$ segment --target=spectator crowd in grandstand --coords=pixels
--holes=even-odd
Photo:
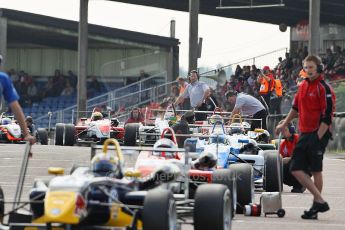
[[[301,64],[303,60],[308,54],[306,46],[304,49],[300,49],[292,53],[286,53],[285,58],[279,57],[278,63],[273,69],[268,66],[264,66],[262,70],[253,65],[252,66],[246,65],[242,67],[237,64],[234,74],[230,76],[230,80],[226,81],[224,85],[217,85],[216,89],[212,89],[212,94],[216,99],[218,106],[224,108],[228,111],[232,110],[231,104],[227,103],[226,99],[224,96],[228,90],[233,90],[251,95],[259,99],[267,107],[270,114],[275,114],[286,113],[291,105],[291,96],[297,89],[298,83],[306,77]],[[321,55],[324,67],[324,73],[326,81],[333,81],[345,78],[345,49],[341,50],[339,46],[334,49],[333,53],[331,49],[327,49],[326,54]],[[264,78],[267,78],[267,90],[265,87]],[[281,103],[286,104],[285,106],[281,106]],[[179,86],[180,90],[182,88],[180,84]]]

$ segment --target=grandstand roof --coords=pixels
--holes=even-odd
[[[18,43],[23,43],[39,45],[62,48],[77,50],[78,40],[78,22],[46,16],[7,9],[0,9],[0,17],[4,17],[7,18],[8,24],[8,33],[7,40],[13,44]],[[89,46],[120,47],[140,47],[144,48],[167,47],[177,46],[179,43],[178,39],[153,35],[101,26],[89,24]]]
[[[286,6],[278,7],[243,9],[230,9],[224,10],[216,9],[219,5],[221,1],[223,6],[239,6],[250,5],[251,0],[205,0],[200,0],[200,13],[203,14],[252,21],[275,24],[285,23],[289,26],[295,26],[299,21],[309,18],[309,0],[283,0],[284,5]],[[321,13],[320,17],[321,23],[332,23],[341,25],[345,25],[345,0],[321,0]],[[161,0],[110,0],[113,1],[143,5],[168,9],[182,11],[189,11],[189,0],[175,0],[171,1]],[[279,4],[282,0],[253,0],[253,4]]]

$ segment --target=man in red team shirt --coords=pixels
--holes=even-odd
[[[143,118],[139,108],[133,108],[133,110],[131,112],[130,116],[125,123],[125,125],[129,123],[142,123],[144,122],[144,118]]]
[[[284,176],[283,180],[284,184],[288,185],[293,187],[291,191],[291,192],[296,193],[302,193],[305,191],[305,187],[303,187],[291,173],[290,170],[291,158],[297,142],[298,142],[299,136],[296,132],[295,127],[290,123],[289,123],[286,128],[282,131],[282,133],[284,140],[280,143],[279,152],[283,159],[283,176]],[[281,123],[283,122],[282,120]]]
[[[295,117],[299,117],[299,130],[301,134],[293,153],[291,160],[291,165],[290,170],[299,182],[311,192],[314,198],[312,207],[301,216],[304,219],[317,219],[317,212],[325,212],[329,210],[329,205],[323,198],[321,194],[323,184],[322,167],[323,155],[329,140],[332,136],[331,131],[331,126],[335,104],[335,96],[332,88],[324,80],[322,67],[320,58],[316,56],[310,55],[305,58],[303,62],[303,66],[308,75],[306,79],[300,85],[294,99],[292,108],[284,121],[276,127],[276,132],[281,132]],[[309,170],[314,178],[314,183],[307,173]]]

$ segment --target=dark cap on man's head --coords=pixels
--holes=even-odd
[[[31,116],[27,116],[26,119],[26,121],[33,123],[33,118]]]
[[[180,76],[176,79],[179,80],[186,81],[186,79],[184,77]]]
[[[190,76],[193,72],[194,73],[198,74],[198,71],[196,70],[191,70],[189,74]]]
[[[233,96],[238,94],[238,92],[234,90],[228,90],[225,94],[226,98]]]

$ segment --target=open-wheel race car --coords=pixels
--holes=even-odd
[[[50,229],[53,227],[58,227],[58,229],[109,229],[109,227],[119,227],[131,229],[174,229],[177,224],[175,202],[170,192],[162,189],[146,190],[161,184],[157,181],[161,178],[156,176],[151,177],[147,177],[145,181],[135,179],[136,174],[129,172],[124,172],[123,165],[123,156],[118,143],[115,139],[110,139],[104,142],[103,153],[98,154],[91,160],[91,167],[73,167],[70,175],[61,176],[56,176],[49,180],[36,179],[30,193],[30,208],[31,212],[25,216],[24,214],[16,214],[9,218],[9,226],[14,229]],[[63,173],[61,169],[51,167],[50,172],[57,175]],[[108,153],[108,145],[112,143],[115,145],[115,154]],[[159,214],[160,220],[155,219]],[[165,171],[160,171],[161,175]]]
[[[5,116],[3,112],[0,116],[0,142],[11,143],[25,143],[21,128],[17,122],[14,118],[14,116]],[[42,128],[38,128],[32,135],[36,137],[39,143],[43,145],[47,145],[48,143],[48,135],[47,130]]]
[[[222,168],[218,167],[217,155],[213,152],[207,152],[197,153],[195,149],[191,148],[191,145],[196,144],[193,139],[187,139],[185,149],[192,152],[188,156],[186,152],[173,152],[159,151],[159,148],[168,148],[172,149],[177,148],[177,144],[175,134],[171,128],[167,128],[163,130],[160,139],[156,142],[151,150],[145,150],[140,152],[135,165],[135,169],[141,172],[143,176],[148,175],[157,168],[164,164],[171,163],[176,164],[184,173],[179,177],[175,183],[171,183],[174,188],[175,193],[182,194],[188,198],[193,198],[196,192],[202,184],[222,184],[226,186],[231,193],[232,199],[232,214],[233,216],[236,209],[238,213],[242,213],[242,208],[243,206],[252,202],[254,197],[253,171],[252,167],[246,164],[237,164],[227,168]],[[241,182],[236,179],[241,177]],[[193,160],[192,162],[189,157]]]
[[[109,118],[104,118],[102,113],[97,111],[93,111],[91,118],[80,118],[76,125],[70,124],[57,123],[55,127],[55,145],[73,146],[75,143],[80,144],[84,143],[89,144],[93,142],[98,143],[103,143],[106,139],[110,138],[114,138],[121,142],[123,141],[124,133],[124,127],[118,127],[119,121],[115,118],[107,119]]]
[[[258,143],[255,137],[259,137],[256,133],[263,133],[262,130],[250,131],[245,128],[242,122],[238,123],[233,122],[228,126],[224,126],[223,120],[220,118],[215,121],[208,140],[201,140],[198,138],[194,138],[195,148],[198,146],[199,151],[204,152],[211,152],[217,154],[218,158],[218,166],[222,168],[227,168],[234,164],[241,163],[246,163],[252,166],[254,171],[254,180],[256,188],[262,188],[268,192],[279,191],[279,186],[283,186],[278,184],[278,175],[282,175],[282,173],[278,174],[278,170],[282,171],[282,160],[280,155],[276,149],[274,144]],[[250,133],[254,133],[256,135],[250,136]]]
[[[173,105],[167,108],[164,113],[159,115],[155,117],[146,118],[144,123],[130,123],[125,125],[124,140],[124,145],[126,146],[147,145],[152,146],[159,138],[159,136],[165,128],[169,127],[177,121],[177,115]],[[154,122],[151,121],[154,120]],[[152,122],[147,122],[150,121]]]
[[[0,140],[1,142],[14,143],[20,143],[24,141],[24,138],[23,138],[20,126],[16,123],[13,116],[3,116],[3,114],[1,114],[0,121]]]

